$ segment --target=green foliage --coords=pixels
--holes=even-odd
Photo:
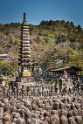
[[[7,75],[12,75],[13,76],[16,70],[17,69],[19,68],[15,66],[17,65],[11,62],[9,64],[8,62],[0,61],[0,74]]]
[[[83,55],[82,57],[83,49],[83,30],[80,25],[76,26],[75,26],[73,22],[66,21],[62,20],[61,21],[57,20],[55,21],[49,20],[51,21],[43,21],[38,25],[29,25],[30,32],[31,46],[31,58],[32,60],[36,60],[44,69],[55,68],[53,67],[57,68],[59,66],[55,63],[59,63],[62,59],[63,61],[63,62],[67,64],[69,63],[74,64],[82,68],[83,70]],[[6,24],[4,25],[0,24],[0,51],[1,53],[5,53],[7,52],[12,54],[11,59],[14,55],[16,58],[15,57],[16,64],[18,57],[18,51],[20,42],[20,38],[21,30],[20,32],[21,24],[19,23],[9,23],[11,24]],[[5,64],[0,63],[1,72],[5,73],[5,72],[9,74],[13,72],[14,67],[12,67],[12,65],[7,63],[7,65]]]
[[[69,63],[70,63],[79,67],[81,67],[82,70],[83,68],[83,49],[81,50],[77,51],[79,50],[72,50],[69,55]]]
[[[2,52],[4,51],[0,50],[0,54],[4,53]]]

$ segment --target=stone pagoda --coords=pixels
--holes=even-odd
[[[23,18],[23,22],[21,28],[21,39],[19,51],[19,64],[21,67],[21,77],[26,77],[27,78],[31,76],[30,65],[31,65],[30,60],[31,51],[30,50],[30,41],[29,34],[29,30],[26,19],[26,13],[24,13]]]

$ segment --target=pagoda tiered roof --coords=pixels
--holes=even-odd
[[[29,34],[29,30],[26,19],[26,14],[24,14],[23,21],[21,29],[21,38],[19,51],[19,55],[20,59],[19,57],[19,62],[21,66],[29,66],[30,64],[30,52],[31,54],[30,47],[30,41]]]

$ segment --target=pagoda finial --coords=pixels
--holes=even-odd
[[[24,13],[23,16],[23,21],[26,21],[26,13]]]

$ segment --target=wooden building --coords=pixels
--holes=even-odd
[[[52,72],[62,77],[63,76],[64,76],[65,71],[69,77],[72,76],[76,76],[79,71],[80,71],[82,70],[78,67],[74,66],[63,66],[65,67],[54,69],[56,68],[49,69],[49,72]]]

